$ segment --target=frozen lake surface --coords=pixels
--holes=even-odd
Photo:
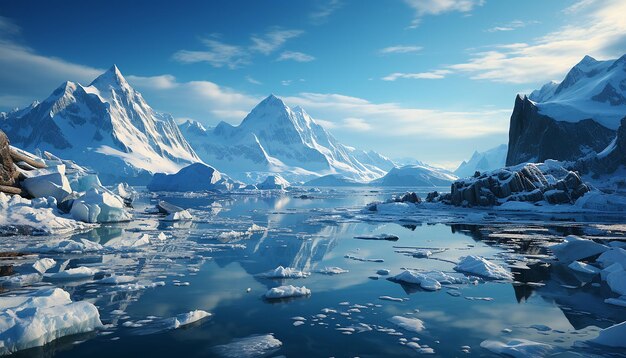
[[[607,241],[626,240],[623,218],[558,215],[485,214],[465,209],[425,211],[417,215],[375,215],[365,210],[367,204],[404,191],[397,189],[349,189],[219,195],[203,193],[143,193],[135,204],[133,222],[105,226],[69,237],[73,241],[89,240],[102,246],[81,244],[77,249],[60,252],[50,244],[68,237],[5,237],[0,240],[1,253],[30,253],[24,256],[2,255],[3,273],[29,274],[27,269],[39,258],[52,258],[57,262],[40,281],[25,287],[5,284],[1,297],[22,296],[42,287],[59,287],[70,293],[72,301],[89,301],[97,307],[104,327],[90,333],[68,336],[41,347],[20,351],[14,356],[97,357],[130,356],[171,357],[260,357],[269,356],[362,357],[435,355],[440,356],[491,356],[499,352],[577,356],[626,356],[623,351],[586,343],[602,329],[626,320],[626,308],[604,302],[615,296],[597,276],[576,271],[555,260],[545,247],[571,234]],[[159,199],[191,210],[193,222],[167,222],[144,211]],[[453,269],[465,256],[483,257],[495,265],[490,272],[504,274],[503,279],[493,280]],[[392,278],[408,270],[421,280],[422,285]],[[74,277],[53,274],[61,269],[78,269]],[[211,314],[181,315],[198,309]]]

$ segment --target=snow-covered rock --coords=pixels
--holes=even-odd
[[[59,288],[39,290],[24,296],[12,297],[8,296],[0,297],[0,343],[0,354],[4,355],[13,353],[24,349],[41,346],[65,336],[92,331],[102,326],[97,308],[92,304],[86,301],[72,302],[69,293]]]
[[[500,280],[511,280],[513,277],[512,273],[505,268],[486,259],[480,256],[468,255],[461,258],[458,264],[454,268],[456,271],[468,273],[476,275],[485,278]]]
[[[264,296],[267,299],[277,299],[294,297],[298,297],[307,296],[311,295],[311,290],[306,288],[305,286],[299,287],[291,285],[287,285],[285,286],[281,286],[273,288],[267,291]]]
[[[202,163],[194,163],[173,174],[156,173],[147,187],[150,191],[174,191],[178,192],[195,191],[228,191],[240,186],[240,184],[234,181],[227,176],[221,173],[212,167]]]
[[[309,180],[321,175],[338,174],[359,181],[367,181],[380,177],[393,166],[393,162],[374,152],[364,152],[341,144],[327,131],[314,120],[300,107],[290,108],[280,98],[270,95],[256,106],[237,127],[221,121],[215,128],[206,129],[196,122],[188,121],[179,127],[203,161],[211,164],[235,178],[245,182],[252,182],[263,176],[279,173],[292,182]]]
[[[604,252],[609,249],[607,246],[600,244],[588,239],[584,239],[574,235],[570,235],[565,238],[563,242],[549,246],[549,248],[560,261],[566,263],[584,259]]]
[[[74,219],[90,223],[102,223],[128,221],[132,217],[125,207],[124,200],[107,189],[101,188],[99,189],[91,189],[73,201],[72,207],[70,213]]]
[[[0,129],[4,130],[14,145],[33,152],[37,149],[54,153],[63,158],[72,160],[81,165],[87,165],[96,171],[106,185],[124,180],[136,184],[146,184],[152,173],[161,172],[172,173],[189,164],[201,161],[182,135],[173,118],[169,115],[156,112],[145,101],[142,96],[129,85],[117,67],[113,66],[87,86],[72,82],[65,82],[46,99],[29,108],[9,113],[0,123]]]
[[[256,184],[257,189],[262,190],[283,190],[287,189],[291,184],[280,175],[276,174],[277,175],[271,175],[266,178],[263,182]]]

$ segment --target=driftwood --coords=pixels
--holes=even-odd
[[[42,169],[48,167],[44,164],[36,161],[27,156],[20,153],[11,148],[10,150],[10,154],[14,162],[24,162],[33,167],[38,169]]]
[[[4,185],[0,185],[0,192],[3,192],[9,194],[22,194],[22,189],[18,187],[8,186]]]

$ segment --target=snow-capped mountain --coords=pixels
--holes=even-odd
[[[587,55],[567,73],[562,82],[551,81],[538,90],[533,91],[528,97],[539,109],[540,113],[560,121],[575,122],[590,118],[607,128],[615,130],[619,127],[620,119],[624,117],[626,113],[626,54],[616,60],[599,61]]]
[[[216,127],[207,129],[197,122],[187,121],[180,126],[181,130],[201,159],[237,179],[247,182],[254,182],[270,173],[279,173],[291,182],[301,181],[329,174],[339,174],[360,181],[368,181],[382,176],[394,165],[392,161],[374,152],[364,152],[341,144],[334,137],[318,124],[301,107],[289,108],[280,98],[270,95],[256,106],[237,127],[221,121]]]
[[[506,165],[512,165],[527,162],[540,162],[550,159],[574,161],[580,158],[602,152],[616,136],[616,131],[620,124],[620,120],[626,115],[626,54],[617,60],[599,61],[587,55],[577,65],[572,68],[561,82],[550,81],[540,89],[532,92],[529,96],[517,96],[510,124],[508,151]]]
[[[492,148],[484,152],[475,151],[470,159],[462,162],[454,172],[455,175],[462,178],[472,176],[477,171],[483,172],[486,171],[491,171],[505,166],[508,146],[505,143],[494,148]]]
[[[129,85],[117,67],[113,66],[87,86],[72,82],[65,82],[40,104],[36,102],[24,109],[6,114],[0,119],[0,126],[7,134],[14,145],[33,151],[38,150],[48,151],[94,169],[105,183],[122,180],[137,184],[145,184],[154,172],[172,173],[191,163],[201,161],[184,137],[171,116],[154,111],[145,101],[142,96]]]

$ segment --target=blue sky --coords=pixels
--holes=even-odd
[[[552,79],[559,79],[587,53],[599,59],[616,58],[626,52],[625,1],[612,0],[514,1],[496,0],[437,0],[209,1],[180,4],[156,1],[26,1],[3,3],[0,15],[0,111],[46,98],[62,81],[71,80],[86,84],[114,63],[155,109],[171,113],[177,118],[192,118],[212,126],[223,120],[237,124],[260,99],[272,93],[284,98],[289,105],[301,105],[345,144],[378,151],[393,158],[410,157],[452,168],[476,150],[485,150],[508,141],[508,122],[516,93],[527,92]]]

